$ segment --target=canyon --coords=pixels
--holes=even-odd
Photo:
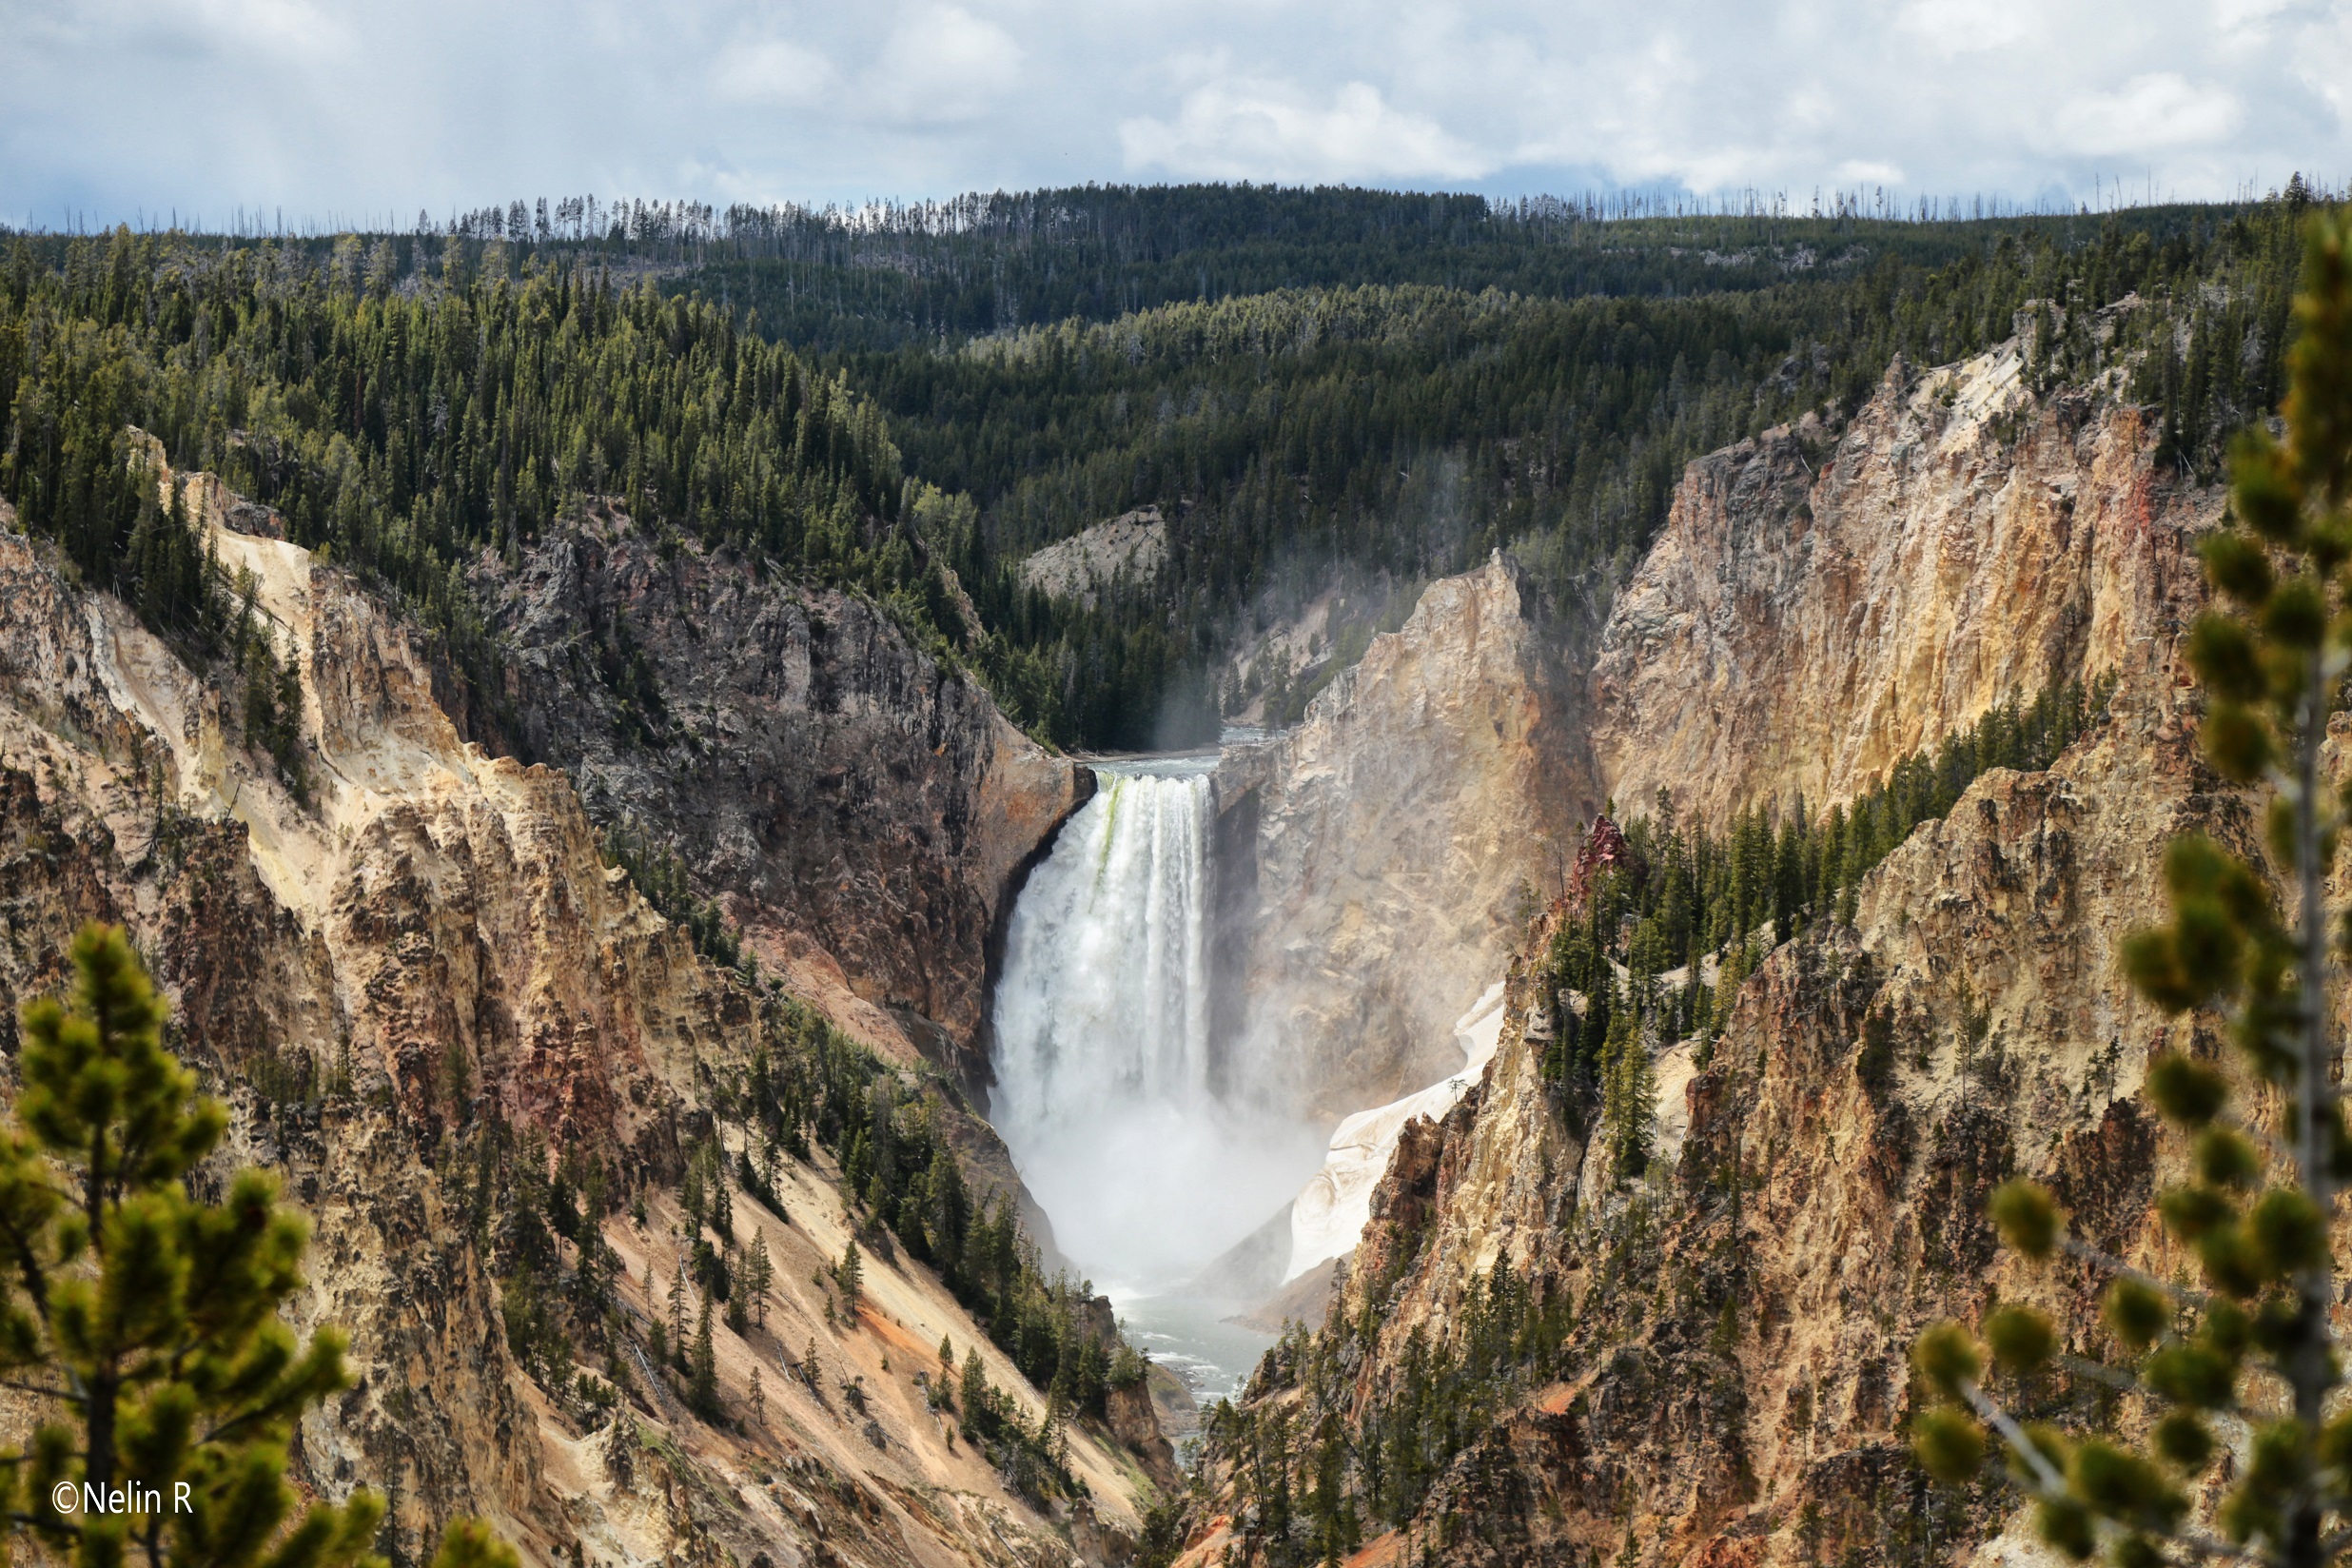
[[[656,537],[607,506],[550,530],[510,564],[491,553],[477,559],[473,579],[502,644],[518,752],[563,770],[599,821],[644,823],[678,858],[687,876],[789,986],[853,1036],[898,1061],[930,1060],[976,1087],[987,1080],[986,1006],[990,943],[1001,941],[1008,896],[1031,855],[1093,787],[1090,771],[1039,746],[1008,722],[977,681],[912,643],[883,611],[856,596],[791,585],[739,557]]]
[[[360,1383],[304,1424],[296,1469],[321,1494],[385,1487],[395,1560],[418,1561],[453,1514],[486,1514],[537,1562],[1125,1563],[1156,1516],[1192,1564],[1278,1557],[1263,1494],[1243,1495],[1244,1444],[1292,1422],[1373,1445],[1401,1393],[1511,1289],[1560,1305],[1540,1383],[1483,1386],[1413,1506],[1364,1530],[1358,1561],[1773,1563],[2003,1551],[1998,1503],[1932,1497],[1902,1450],[1910,1337],[1998,1293],[2084,1308],[2088,1282],[1996,1267],[1980,1205],[2002,1175],[2041,1172],[2112,1250],[2156,1257],[2149,1194],[2173,1150],[2136,1098],[2148,1051],[2188,1039],[2114,982],[2122,933],[2155,917],[2163,843],[2191,826],[2250,846],[2252,808],[2202,769],[2178,637],[2203,598],[2193,548],[2221,500],[2160,468],[2147,421],[2115,380],[2038,387],[2015,341],[1960,364],[1890,371],[1849,420],[1803,419],[1690,464],[1658,537],[1605,606],[1550,603],[1507,554],[1435,582],[1285,729],[1178,762],[1064,756],[1011,725],[947,640],[927,643],[860,593],[813,586],[597,504],[464,570],[500,649],[500,685],[459,701],[430,643],[355,576],[286,540],[268,511],[145,451],[148,478],[176,484],[300,691],[296,768],[248,746],[234,692],[0,516],[0,1004],[45,992],[81,919],[125,923],[176,1004],[180,1046],[234,1110],[230,1164],[273,1167],[317,1226],[302,1322],[348,1327]],[[764,1325],[715,1335],[720,1421],[696,1415],[642,1353],[551,1370],[523,1350],[471,1197],[483,1147],[593,1158],[631,1203],[594,1218],[615,1257],[617,1321],[650,1330],[700,1232],[676,1190],[696,1147],[755,1156],[741,1087],[804,1009],[874,1054],[978,1192],[1020,1207],[1043,1260],[1181,1272],[1254,1235],[1246,1288],[1294,1323],[1180,1479],[1160,1428],[1185,1402],[1166,1378],[1119,1389],[1105,1421],[1070,1421],[929,1267],[881,1235],[832,1154],[780,1158],[768,1204],[743,1193],[732,1223],[777,1263]],[[1571,869],[1604,806],[1720,826],[1743,807],[1842,804],[2001,703],[2068,680],[2097,688],[2098,721],[2043,773],[1988,772],[1869,873],[1852,912],[1771,945],[1704,1040],[1657,1040],[1656,1163],[1624,1183],[1604,1167],[1597,1123],[1544,1076],[1544,1043],[1585,1001],[1548,990],[1543,955],[1578,911]],[[942,1414],[943,1341],[1065,1449],[1083,1496],[1040,1501]],[[1194,1204],[1155,1252],[1117,1250],[1168,1203]],[[1076,1195],[1135,1177],[1151,1180],[1079,1224]],[[1107,1353],[1115,1308],[1073,1279]],[[1211,1123],[1225,1135],[1186,1166],[1169,1147]],[[869,1249],[854,1298],[835,1271],[853,1239]],[[698,919],[740,942],[743,963],[721,962]],[[1235,1174],[1211,1208],[1191,1173]]]

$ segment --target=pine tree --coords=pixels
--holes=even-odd
[[[755,1362],[753,1369],[748,1391],[747,1401],[752,1422],[756,1425],[765,1425],[765,1402],[762,1371]]]
[[[2202,1264],[2204,1292],[2138,1271],[2068,1234],[2051,1192],[2021,1177],[1997,1189],[1989,1208],[2007,1245],[2030,1260],[2065,1251],[2069,1295],[2086,1268],[2107,1276],[2106,1334],[2134,1359],[2117,1366],[2068,1365],[2128,1392],[2155,1417],[2146,1447],[2018,1423],[1995,1397],[1985,1351],[2002,1375],[2028,1377],[2069,1344],[2099,1343],[2091,1329],[2060,1332],[2040,1311],[2009,1305],[1987,1314],[1979,1337],[1948,1323],[1920,1337],[1913,1362],[1943,1401],[1913,1423],[1914,1451],[1939,1478],[1965,1482],[1979,1474],[1989,1426],[2009,1453],[2009,1471],[2035,1499],[2044,1539],[2076,1559],[2107,1547],[2120,1568],[2201,1558],[2243,1558],[2277,1568],[2315,1568],[2342,1555],[2342,1520],[2352,1512],[2352,1419],[2336,1397],[2344,1379],[2330,1319],[2343,1284],[2330,1248],[2330,1217],[2352,1168],[2352,1134],[2333,1070],[2341,1052],[2325,884],[2349,803],[2326,788],[2322,755],[2352,651],[2345,576],[2352,542],[2352,224],[2321,214],[2311,219],[2282,441],[2256,428],[2233,453],[2233,511],[2242,527],[2211,535],[2202,547],[2208,577],[2238,610],[2202,615],[2189,635],[2188,657],[2210,696],[2201,739],[2217,771],[2237,783],[2273,782],[2268,848],[2288,877],[2283,914],[2257,868],[2201,835],[2175,840],[2165,859],[2173,923],[2129,940],[2125,966],[2133,984],[2166,1012],[2224,1008],[2254,1093],[2211,1061],[2167,1052],[2148,1064],[2146,1096],[2191,1142],[2188,1183],[2160,1194],[2157,1206],[2181,1256]],[[2224,1461],[2217,1541],[2191,1525],[2192,1499]],[[2352,933],[2338,932],[2334,962],[2352,950]]]
[[[689,1403],[707,1420],[715,1420],[719,1413],[716,1385],[715,1352],[713,1334],[711,1300],[707,1292],[703,1296],[690,1359]]]
[[[853,1237],[846,1245],[844,1255],[836,1271],[836,1280],[843,1297],[846,1319],[851,1326],[856,1326],[863,1273],[860,1250]]]
[[[744,1293],[749,1295],[751,1320],[756,1327],[764,1329],[770,1291],[774,1282],[774,1267],[763,1230],[755,1228],[743,1279]]]
[[[1647,1168],[1652,1145],[1652,1123],[1656,1098],[1654,1071],[1635,1009],[1629,1005],[1615,1009],[1604,1049],[1604,1111],[1613,1174],[1620,1183],[1638,1178]]]
[[[960,1376],[959,1400],[963,1421],[969,1428],[983,1421],[989,1408],[989,1386],[982,1362],[975,1346],[968,1349]]]
[[[12,1264],[0,1282],[0,1365],[39,1413],[25,1447],[0,1455],[4,1539],[27,1536],[35,1554],[73,1552],[84,1564],[117,1563],[128,1549],[174,1568],[237,1568],[267,1559],[274,1568],[327,1568],[381,1562],[369,1551],[385,1504],[370,1490],[298,1511],[302,1499],[285,1478],[286,1444],[303,1411],[349,1384],[341,1333],[322,1327],[303,1345],[280,1313],[301,1286],[306,1225],[278,1205],[275,1181],[255,1169],[237,1173],[219,1205],[192,1200],[182,1179],[217,1146],[227,1118],[161,1042],[167,1013],[120,929],[92,924],[74,938],[70,998],[35,1000],[23,1010],[16,1124],[0,1137],[0,1229]],[[476,1520],[452,1524],[435,1568],[514,1568],[515,1555]],[[119,1489],[127,1510],[57,1509],[60,1488],[87,1497]]]
[[[732,1246],[735,1241],[732,1203],[732,1185],[728,1177],[721,1146],[715,1137],[706,1154],[709,1224],[726,1245]]]
[[[669,1320],[668,1336],[673,1356],[678,1358],[677,1364],[684,1370],[687,1351],[686,1317],[688,1293],[685,1259],[681,1253],[668,1298]]]

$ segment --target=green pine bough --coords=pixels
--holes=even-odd
[[[0,1134],[0,1383],[34,1413],[22,1446],[0,1450],[0,1562],[28,1548],[38,1558],[70,1554],[83,1568],[110,1568],[135,1553],[151,1568],[382,1568],[372,1549],[386,1507],[369,1489],[306,1506],[286,1477],[287,1445],[302,1412],[350,1385],[342,1333],[326,1326],[303,1343],[283,1318],[283,1307],[302,1286],[307,1225],[277,1202],[277,1181],[258,1169],[237,1172],[218,1205],[191,1198],[183,1179],[220,1145],[227,1115],[161,1041],[168,1011],[120,929],[90,924],[72,941],[70,995],[33,1001],[22,1009],[21,1088],[11,1126]],[[480,1520],[461,1519],[446,1534],[434,1568],[517,1568],[517,1556]]]
[[[2352,661],[2352,225],[2340,213],[2310,220],[2282,438],[2251,430],[2233,452],[2233,527],[2205,541],[2206,575],[2233,609],[2205,614],[2191,630],[2187,654],[2209,697],[2202,739],[2211,764],[2232,782],[2268,784],[2267,849],[2286,878],[2284,906],[2254,865],[2199,835],[2174,841],[2165,860],[2173,922],[2131,938],[2124,962],[2131,984],[2168,1013],[2214,1008],[2226,1015],[2244,1071],[2173,1052],[2150,1063],[2146,1098],[2188,1141],[2190,1180],[2159,1197],[2166,1230],[2201,1267],[2202,1286],[2156,1278],[2071,1236],[2050,1192],[2022,1178],[1996,1190],[1989,1209],[2006,1245],[2030,1260],[2061,1253],[2107,1276],[2102,1325],[2118,1357],[2101,1362],[2066,1352],[2096,1332],[2013,1303],[1988,1312],[1974,1333],[1951,1322],[1930,1328],[1914,1344],[1913,1365],[1938,1399],[1912,1425],[1913,1452],[1939,1480],[1973,1479],[1997,1437],[2010,1477],[2034,1501],[2042,1537],[2078,1560],[2105,1551],[2120,1568],[2210,1558],[2315,1568],[2352,1549],[2352,1415],[2331,1308],[2342,1285],[2329,1237],[2340,1193],[2352,1179],[2352,1136],[2333,1071],[2340,1045],[2328,1002],[2333,962],[2352,949],[2352,922],[2331,929],[2323,892],[2352,795],[2327,790],[2322,750]],[[2122,1392],[2143,1436],[2078,1433],[2013,1418],[2000,1394],[2051,1366]],[[2190,1500],[2226,1454],[2231,1459],[2209,1523]]]

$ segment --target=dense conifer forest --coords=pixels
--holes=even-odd
[[[1333,580],[1382,583],[1382,599],[1509,547],[1562,611],[1594,614],[1654,533],[1687,460],[1807,410],[1848,416],[1892,363],[1941,363],[2026,331],[2046,384],[2122,369],[2130,394],[2160,407],[2168,458],[2199,479],[2218,473],[2223,434],[2276,400],[2300,190],[2251,207],[2153,207],[2103,216],[1664,216],[1598,221],[1585,206],[1253,187],[1079,190],[850,215],[522,202],[401,234],[253,239],[162,234],[10,237],[0,295],[0,493],[73,560],[201,656],[236,657],[258,694],[275,677],[182,520],[129,474],[133,426],[155,435],[177,468],[208,468],[285,516],[289,535],[394,590],[485,693],[498,659],[464,581],[471,553],[515,550],[591,497],[797,578],[869,594],[945,657],[969,662],[1031,731],[1063,746],[1126,747],[1200,739],[1218,723],[1222,659]],[[1095,521],[1151,503],[1168,519],[1166,565],[1084,603],[1023,586],[1022,558]],[[981,624],[967,625],[946,577],[968,588]]]
[[[495,659],[462,576],[472,552],[514,549],[589,496],[624,496],[646,525],[686,532],[816,582],[853,585],[892,605],[909,624],[936,634],[945,580],[903,516],[900,461],[872,404],[751,333],[716,303],[620,286],[578,258],[514,266],[503,249],[443,245],[429,272],[411,271],[389,242],[247,245],[124,232],[92,241],[16,240],[0,297],[0,403],[10,411],[0,486],[28,528],[58,539],[83,574],[122,593],[157,630],[190,628],[214,640],[229,599],[193,559],[185,519],[157,516],[151,491],[129,477],[134,426],[158,438],[176,467],[212,469],[245,497],[282,511],[288,537],[393,590],[486,692]]]

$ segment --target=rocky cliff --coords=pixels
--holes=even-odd
[[[1692,465],[1671,526],[1611,617],[1597,666],[1597,750],[1619,797],[1665,786],[1706,817],[1782,793],[1832,800],[2005,694],[2090,671],[2117,677],[2105,718],[2043,773],[1988,772],[1865,880],[1852,925],[1824,920],[1774,950],[1738,990],[1714,1040],[1656,1041],[1655,1162],[1623,1180],[1599,1154],[1599,1103],[1545,1078],[1530,970],[1514,965],[1500,1046],[1479,1086],[1441,1120],[1405,1127],[1323,1331],[1270,1355],[1210,1459],[1210,1499],[1189,1513],[1186,1562],[1280,1559],[1314,1529],[1353,1530],[1362,1563],[1945,1563],[1974,1548],[1998,1557],[2013,1497],[1932,1491],[1907,1457],[1908,1343],[1925,1323],[2023,1295],[2066,1307],[2064,1322],[2093,1323],[2097,1279],[1997,1261],[1981,1205],[1994,1184],[2019,1170],[2048,1179],[2095,1243],[2166,1271],[2151,1194],[2184,1155],[2136,1098],[2147,1057],[2167,1046],[2211,1053],[2215,1038],[2143,1005],[2115,975],[2122,934],[2162,915],[2162,847],[2190,828],[2249,845],[2252,808],[2202,769],[2176,634],[2201,598],[2191,545],[2220,516],[2220,498],[2165,479],[2140,414],[2106,389],[2030,398],[2006,352],[1913,379],[1897,373],[1832,447],[1813,430],[1786,431]],[[1336,1431],[1354,1514],[1309,1509]],[[1268,1488],[1268,1452],[1291,1454],[1301,1490]],[[2053,1412],[2092,1396],[2065,1385],[2046,1391]],[[1563,900],[1526,950],[1540,954]]]
[[[694,1417],[633,1344],[655,1321],[687,1235],[667,1194],[684,1132],[709,1133],[716,1094],[774,1027],[772,1000],[708,961],[600,855],[598,834],[565,775],[468,746],[432,695],[431,665],[410,634],[352,578],[275,539],[217,485],[196,484],[197,515],[226,570],[250,575],[253,622],[293,668],[300,690],[302,789],[246,741],[238,700],[108,598],[78,590],[0,508],[0,897],[10,939],[0,953],[0,1017],[61,979],[56,959],[75,924],[95,917],[126,923],[177,1007],[176,1041],[234,1107],[231,1160],[273,1166],[316,1225],[303,1319],[350,1329],[359,1384],[305,1421],[295,1460],[306,1483],[330,1496],[370,1483],[392,1497],[384,1546],[398,1561],[421,1560],[452,1514],[485,1512],[537,1562],[1057,1563],[1116,1556],[1137,1522],[1143,1473],[1107,1435],[1072,1430],[1069,1461],[1094,1500],[1052,1515],[1032,1507],[954,1434],[925,1395],[942,1337],[980,1354],[985,1374],[1034,1425],[1047,1404],[925,1269],[887,1252],[869,1261],[863,1312],[839,1323],[817,1268],[839,1256],[853,1226],[829,1163],[783,1162],[779,1215],[737,1200],[738,1237],[763,1232],[780,1279],[765,1329],[715,1334],[721,1421]],[[602,1367],[525,1360],[481,1234],[480,1152],[519,1146],[593,1162],[644,1206],[600,1222],[627,1271],[615,1284],[615,1358]],[[1001,722],[942,679],[905,696],[904,742],[869,765],[911,771],[917,748],[977,736],[943,796],[978,801],[1028,788]],[[964,838],[956,844],[978,887],[1024,853]],[[885,689],[845,699],[878,736],[892,728]],[[964,924],[975,986],[987,907],[978,901]],[[896,843],[939,844],[940,820],[919,814]],[[926,780],[908,775],[892,805],[921,798]]]
[[[651,539],[622,515],[603,508],[549,532],[509,563],[491,554],[478,561],[473,578],[505,644],[514,727],[525,754],[564,769],[600,827],[639,831],[655,853],[676,854],[697,896],[715,899],[765,962],[853,1035],[905,1061],[927,1054],[974,1082],[986,1080],[985,1009],[991,948],[1011,892],[1036,850],[1091,790],[1091,774],[1030,741],[1007,721],[976,681],[920,647],[875,607],[850,594],[811,591],[686,541]]]
[[[1362,660],[1313,700],[1302,725],[1266,742],[1230,749],[1217,775],[1221,809],[1254,814],[1254,831],[1219,844],[1219,876],[1253,878],[1245,907],[1224,913],[1245,935],[1245,1049],[1254,1062],[1278,1064],[1302,1107],[1335,1117],[1417,1090],[1460,1066],[1450,1028],[1491,982],[1526,915],[1557,888],[1566,846],[1599,800],[1581,747],[1581,694],[1515,569],[1499,557],[1478,571],[1431,584],[1400,631],[1373,638]]]
[[[1901,755],[1933,746],[2004,698],[2144,666],[2169,647],[2199,587],[2195,561],[2180,555],[2177,537],[2211,507],[2161,482],[2143,421],[2105,385],[2033,396],[2016,342],[1964,363],[1913,374],[1899,363],[1838,440],[1812,417],[1690,465],[1659,539],[1613,606],[1594,670],[1593,742],[1604,787],[1628,810],[1646,810],[1659,787],[1712,820],[1746,804],[1842,801],[1870,786]]]

